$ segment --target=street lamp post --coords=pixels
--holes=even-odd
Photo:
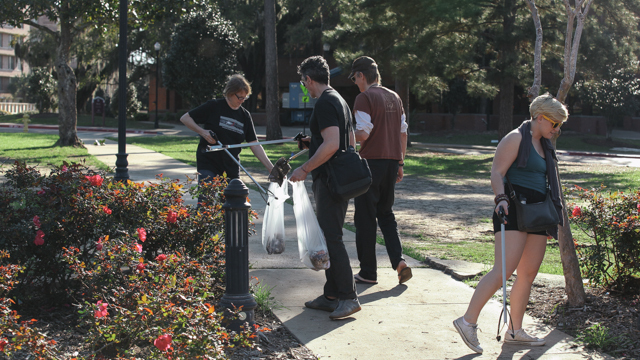
[[[125,181],[129,179],[128,166],[126,147],[126,111],[127,87],[126,68],[127,54],[126,50],[127,38],[127,18],[128,0],[120,0],[119,9],[119,18],[120,22],[119,33],[118,55],[119,73],[118,102],[118,152],[116,155],[116,167],[114,179],[118,181]]]
[[[159,71],[159,52],[161,48],[161,44],[157,41],[154,45],[154,47],[156,54],[156,69],[155,90],[155,121],[154,128],[159,128],[158,109],[158,93]]]
[[[330,44],[328,43],[324,43],[323,46],[323,56],[326,60],[327,54],[329,52],[330,48]]]

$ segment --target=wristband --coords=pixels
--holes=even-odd
[[[404,166],[404,161],[403,163],[399,163],[400,168],[401,167]]]
[[[497,206],[498,203],[502,201],[506,201],[509,206],[510,203],[509,198],[507,194],[501,193],[503,194],[499,194],[494,198],[494,202]]]
[[[301,166],[301,168],[304,172],[308,174],[310,172],[306,170],[305,170],[304,166],[305,165]]]

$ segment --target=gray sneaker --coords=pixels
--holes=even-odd
[[[513,344],[531,346],[541,346],[545,345],[546,341],[547,340],[534,337],[529,335],[522,329],[516,330],[514,334],[511,329],[508,329],[505,334],[504,339],[505,344]]]
[[[467,346],[474,351],[482,355],[483,350],[480,346],[477,336],[477,331],[478,329],[476,324],[465,325],[463,321],[463,316],[453,321],[453,324]]]
[[[343,300],[339,300],[337,308],[328,316],[333,320],[345,318],[361,310],[361,307],[358,299],[347,299]]]
[[[320,295],[319,297],[311,301],[305,302],[305,306],[308,308],[320,310],[324,311],[333,312],[338,306],[338,299],[331,300],[327,298],[323,295]]]

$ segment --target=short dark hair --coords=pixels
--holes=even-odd
[[[304,60],[298,67],[297,73],[303,77],[309,76],[313,80],[319,83],[327,85],[329,84],[330,70],[328,65],[325,59],[321,56],[311,56]]]

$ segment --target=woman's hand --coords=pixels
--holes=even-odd
[[[506,200],[502,200],[500,201],[499,201],[494,210],[495,212],[499,217],[500,219],[501,214],[499,213],[500,209],[502,209],[506,218],[506,215],[508,215],[508,203]],[[507,222],[505,218],[505,220],[505,225]]]
[[[209,130],[201,129],[203,130],[199,132],[200,136],[206,140],[209,144],[214,145],[217,143],[217,142],[213,136],[212,136],[210,131]]]

